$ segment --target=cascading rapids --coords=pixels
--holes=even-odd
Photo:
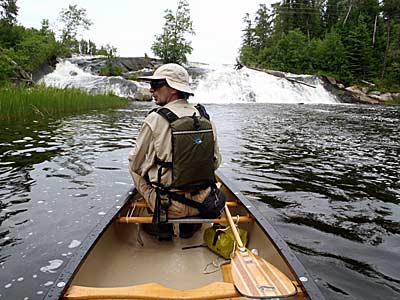
[[[303,103],[307,104],[328,103],[339,103],[336,97],[325,89],[321,80],[317,76],[285,74],[291,78],[304,82],[315,87],[302,84],[244,67],[236,71],[232,65],[211,66],[203,65],[194,67],[201,70],[200,75],[194,77],[192,84],[195,95],[190,102],[211,103],[276,103]],[[60,88],[75,87],[94,93],[112,93],[121,97],[135,99],[138,88],[148,87],[145,85],[119,77],[108,77],[96,75],[90,72],[90,58],[86,58],[84,71],[77,63],[77,58],[63,60],[57,64],[55,71],[45,76],[42,80],[46,85]],[[80,63],[85,58],[80,57]]]
[[[48,74],[41,80],[45,85],[60,88],[75,88],[85,90],[94,94],[107,94],[111,93],[120,97],[122,97],[134,99],[138,88],[134,82],[118,76],[113,76],[109,77],[92,74],[79,68],[77,64],[74,64],[74,59],[65,59],[58,63],[54,72]]]
[[[301,84],[271,75],[264,72],[258,71],[244,67],[240,70],[236,70],[231,66],[220,66],[215,68],[211,68],[202,79],[198,79],[196,84],[194,102],[227,103],[241,103],[245,102],[268,103],[332,103],[337,103],[339,102],[334,95],[330,94],[324,87],[321,80],[317,76],[304,75],[298,76],[291,74],[286,74],[292,78],[306,83],[310,85]]]

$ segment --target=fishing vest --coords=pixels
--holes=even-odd
[[[189,191],[203,189],[211,185],[215,182],[214,167],[214,136],[212,127],[209,116],[203,106],[199,104],[194,107],[199,111],[200,116],[195,115],[179,117],[169,109],[163,107],[156,110],[156,112],[168,121],[171,129],[172,155],[172,162],[165,162],[160,160],[156,157],[155,163],[159,165],[158,176],[158,181],[156,185],[161,186],[161,176],[163,167],[172,169],[172,181],[170,185],[161,187],[169,190],[173,189]]]
[[[168,208],[173,200],[198,209],[200,213],[208,208],[202,203],[189,199],[171,189],[195,193],[210,186],[215,188],[214,161],[214,146],[215,148],[213,129],[207,113],[202,105],[199,104],[194,107],[199,111],[200,116],[195,115],[179,117],[169,109],[162,107],[154,111],[166,119],[169,123],[171,131],[172,152],[172,162],[168,162],[162,161],[156,157],[155,162],[159,167],[157,183],[151,182],[152,185],[156,187],[156,200],[152,223],[161,223],[168,222]],[[172,182],[168,187],[161,184],[162,169],[167,168],[172,169]]]

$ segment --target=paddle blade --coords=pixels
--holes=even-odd
[[[247,249],[241,251],[237,249],[231,262],[232,268],[232,277],[235,286],[241,295],[251,298],[283,298],[295,295],[297,293],[297,289],[288,277],[275,267],[260,257],[256,256]]]

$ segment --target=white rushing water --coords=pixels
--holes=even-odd
[[[324,88],[320,79],[314,76],[306,75],[299,76],[287,74],[291,78],[304,82],[315,87],[292,82],[284,78],[280,78],[263,72],[250,69],[245,67],[239,70],[235,70],[232,66],[219,66],[221,67],[211,68],[205,77],[200,81],[195,89],[194,102],[231,103],[252,102],[261,103],[337,103],[338,101],[335,96],[331,94]]]
[[[135,98],[135,94],[137,90],[137,87],[134,82],[130,81],[118,76],[113,76],[109,77],[96,75],[90,73],[79,68],[77,64],[74,64],[74,59],[70,60],[64,60],[58,63],[54,72],[48,74],[41,80],[45,85],[60,88],[75,88],[85,90],[97,94],[106,94],[111,93],[120,97]]]
[[[192,81],[195,95],[191,100],[192,102],[209,103],[305,103],[309,104],[324,103],[339,103],[336,97],[327,91],[318,77],[307,75],[301,75],[285,74],[290,78],[305,82],[313,87],[303,84],[297,83],[259,71],[251,69],[245,67],[236,71],[232,65],[210,66],[200,66],[206,72]],[[83,89],[95,93],[112,93],[118,96],[130,98],[135,98],[139,84],[143,89],[143,84],[125,79],[121,77],[107,77],[95,75],[78,67],[75,59],[64,60],[57,64],[55,71],[45,76],[42,80],[46,85],[61,88],[73,87]]]

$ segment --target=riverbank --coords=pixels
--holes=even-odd
[[[365,85],[354,85],[346,86],[341,82],[334,78],[329,76],[321,76],[324,82],[324,85],[326,89],[337,96],[342,102],[347,103],[372,104],[386,104],[390,105],[395,104],[400,104],[400,92],[391,92],[386,89],[379,90],[379,87],[371,83],[365,82]]]
[[[87,111],[98,109],[118,108],[122,108],[127,106],[129,102],[125,99],[112,95],[93,95],[78,89],[62,89],[40,86],[27,88],[25,87],[4,87],[0,88],[0,120],[18,120],[26,118],[37,117],[55,117],[73,113],[81,113]]]

